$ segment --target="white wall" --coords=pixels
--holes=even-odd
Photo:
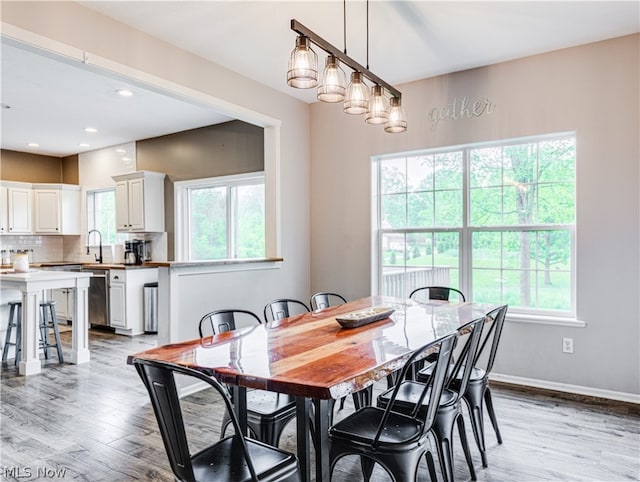
[[[380,127],[366,125],[361,117],[344,115],[340,106],[318,103],[311,106],[312,147],[311,183],[311,290],[335,290],[353,299],[370,293],[371,225],[371,156],[419,149],[575,130],[577,137],[577,314],[587,327],[577,328],[508,322],[494,371],[513,377],[533,379],[540,385],[586,387],[586,392],[610,391],[640,401],[639,318],[639,155],[639,35],[635,35],[411,83],[399,86],[410,124],[407,133],[386,135]],[[443,121],[433,130],[427,113],[467,95],[471,101],[487,97],[494,105],[493,113],[469,119]],[[561,353],[561,337],[574,337],[574,355]]]

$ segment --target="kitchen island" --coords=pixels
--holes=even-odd
[[[92,274],[88,272],[54,271],[31,270],[26,273],[16,273],[11,270],[1,270],[0,275],[0,289],[11,289],[20,290],[22,297],[22,353],[18,371],[22,375],[33,375],[41,372],[41,362],[39,356],[39,340],[38,336],[39,310],[43,290],[62,288],[71,288],[74,294],[71,363],[78,364],[88,362],[90,358],[88,339],[88,288]]]

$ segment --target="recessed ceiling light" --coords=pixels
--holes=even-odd
[[[80,145],[79,143],[79,147],[86,148],[90,147],[90,144],[85,143],[81,143]]]
[[[90,133],[96,133],[97,131],[97,129],[93,127],[86,127],[84,130],[85,132]]]
[[[119,95],[123,97],[130,97],[134,95],[132,91],[125,89],[119,89],[115,92]]]
[[[39,144],[34,142],[30,142],[26,145],[29,147],[35,147],[33,148],[39,147]]]
[[[122,161],[126,162],[130,162],[132,159],[128,157],[124,156],[126,157],[122,157]]]
[[[121,148],[119,148],[114,151],[119,154],[123,154],[126,153],[126,150]]]

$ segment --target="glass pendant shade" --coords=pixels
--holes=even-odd
[[[317,97],[320,101],[332,103],[343,101],[345,97],[346,83],[345,71],[340,67],[338,59],[333,55],[329,55],[327,58],[325,67],[321,83],[318,87],[318,92]]]
[[[369,98],[368,89],[365,83],[363,82],[361,73],[356,71],[351,74],[351,81],[347,89],[343,110],[345,113],[352,114],[363,114],[367,112],[368,108]]]
[[[318,78],[317,59],[317,55],[311,48],[307,37],[301,35],[296,38],[296,46],[292,52],[289,60],[287,78],[288,85],[297,88],[311,88],[316,86]]]
[[[384,95],[383,88],[379,85],[375,85],[371,91],[371,96],[369,101],[367,114],[365,118],[365,121],[370,124],[383,124],[387,122],[389,115],[389,103],[387,99]]]
[[[390,100],[389,114],[387,122],[385,124],[384,131],[390,133],[398,133],[406,131],[407,125],[406,113],[402,107],[400,98],[396,97],[392,97]]]

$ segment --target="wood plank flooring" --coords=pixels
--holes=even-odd
[[[51,480],[104,481],[173,481],[171,473],[147,394],[133,367],[126,365],[126,356],[155,345],[155,337],[148,335],[131,338],[93,330],[90,334],[92,362],[78,366],[47,361],[41,374],[27,378],[18,376],[11,360],[0,369],[0,480],[13,481]],[[493,389],[495,405],[505,444],[498,445],[487,418],[488,468],[482,470],[479,455],[469,433],[478,481],[609,481],[640,480],[640,418],[635,406],[628,410],[607,403],[599,405],[566,399],[555,395],[497,386]],[[193,451],[217,439],[223,413],[222,403],[207,390],[182,399]],[[362,480],[359,464],[355,458],[344,458],[338,463],[333,478],[335,482]],[[471,479],[456,439],[455,477],[459,482]],[[286,430],[279,446],[295,452],[295,421]],[[376,466],[372,480],[376,482],[389,481],[390,477]],[[66,357],[70,351],[71,333],[62,333]],[[424,462],[419,474],[419,482],[429,480]],[[335,412],[337,419],[353,410],[348,403],[344,410]]]

